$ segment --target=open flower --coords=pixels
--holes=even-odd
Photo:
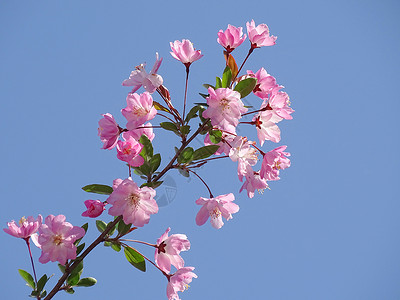
[[[141,126],[146,122],[152,119],[156,116],[157,112],[153,105],[153,99],[151,95],[147,92],[141,94],[133,93],[129,93],[126,100],[127,102],[127,107],[121,110],[122,113],[128,122],[126,126],[128,130],[133,130]]]
[[[277,37],[275,36],[270,36],[268,26],[265,24],[261,24],[255,27],[255,23],[253,19],[251,22],[247,22],[246,24],[248,33],[249,41],[250,39],[252,49],[257,48],[264,46],[270,46],[275,45]]]
[[[80,227],[71,225],[71,224],[65,221],[65,216],[63,215],[53,216],[55,215],[48,215],[45,220],[45,224],[42,224],[39,228],[39,235],[37,241],[42,252],[38,262],[45,263],[50,261],[54,262],[57,261],[64,266],[68,259],[75,259],[77,247],[73,244],[77,239],[82,238],[85,234],[85,230]]]
[[[155,251],[155,261],[158,267],[160,267],[164,272],[169,273],[171,269],[171,264],[175,266],[178,270],[184,266],[184,261],[180,255],[179,255],[181,251],[186,251],[190,249],[190,243],[186,235],[182,234],[174,234],[168,237],[170,229],[169,227],[165,232],[157,241],[157,247]]]
[[[196,217],[196,224],[200,226],[203,225],[211,216],[211,223],[214,228],[218,229],[222,227],[224,223],[222,220],[222,216],[227,220],[232,219],[232,214],[239,211],[239,207],[237,204],[233,203],[234,199],[234,194],[230,193],[229,194],[221,195],[215,198],[209,198],[211,199],[201,197],[194,202],[199,205],[203,205],[199,211]]]
[[[255,190],[257,190],[262,193],[263,189],[269,188],[269,186],[266,179],[262,179],[259,174],[259,172],[254,172],[251,167],[248,167],[249,171],[246,173],[245,180],[240,190],[241,193],[246,188],[247,192],[249,198],[253,198]]]
[[[12,221],[7,223],[8,228],[4,228],[3,231],[15,237],[25,239],[29,239],[29,237],[36,233],[39,227],[42,223],[42,216],[38,214],[38,218],[35,220],[31,215],[27,218],[23,217],[19,220],[18,225],[13,219]]]
[[[286,146],[280,146],[264,154],[264,155],[260,172],[260,177],[269,180],[279,180],[279,170],[289,168],[291,163],[289,158],[286,158],[291,154],[283,151],[288,147]]]
[[[109,215],[116,216],[122,215],[125,224],[132,224],[135,226],[141,227],[148,223],[150,218],[150,215],[158,212],[158,206],[154,198],[156,194],[155,190],[149,187],[139,188],[135,182],[133,182],[131,178],[127,178],[116,187],[107,200],[107,202],[113,206],[109,210]]]
[[[262,99],[267,99],[271,94],[274,88],[278,87],[278,85],[275,78],[271,75],[267,73],[267,72],[264,68],[260,68],[256,73],[254,73],[250,70],[247,71],[247,74],[257,79],[257,83],[253,91],[254,94]]]
[[[156,61],[150,73],[147,73],[145,69],[145,64],[141,64],[135,67],[135,70],[130,73],[129,79],[124,80],[122,83],[123,86],[133,86],[132,93],[136,92],[143,84],[143,86],[147,92],[152,93],[161,85],[163,84],[163,79],[157,72],[161,64],[162,60],[156,51]]]
[[[170,44],[172,52],[170,52],[172,56],[176,59],[180,61],[188,68],[192,62],[193,62],[203,57],[200,50],[195,50],[191,41],[183,38],[182,42],[181,42],[177,40],[173,42],[175,43],[170,42]]]
[[[259,139],[261,146],[262,146],[265,140],[269,140],[273,142],[277,143],[281,140],[280,133],[280,128],[275,124],[283,119],[278,116],[271,111],[273,110],[265,110],[267,111],[262,111],[257,114],[253,119],[255,125],[257,130],[257,135]]]
[[[102,142],[104,143],[102,149],[109,149],[109,150],[115,147],[117,143],[119,136],[121,132],[119,127],[112,115],[108,113],[101,115],[104,117],[103,118],[99,120],[98,135],[99,135]]]
[[[194,269],[194,267],[183,267],[176,271],[172,276],[168,278],[167,293],[168,300],[180,300],[180,299],[177,293],[178,291],[182,292],[188,289],[189,285],[188,285],[192,280],[193,278],[197,278],[196,274],[192,272]]]
[[[243,43],[243,42],[246,38],[246,33],[243,37],[243,34],[242,27],[237,27],[230,25],[228,25],[227,29],[224,31],[220,30],[218,33],[218,37],[217,42],[226,49],[227,52],[230,53],[236,48]]]
[[[131,166],[133,167],[137,167],[143,165],[144,161],[143,157],[139,155],[143,147],[143,145],[138,142],[130,133],[129,130],[128,132],[124,132],[122,135],[124,139],[124,141],[118,141],[117,146],[117,155],[118,159],[119,159],[126,162]]]
[[[231,147],[229,154],[230,159],[235,162],[238,161],[238,177],[241,182],[246,173],[248,169],[248,166],[254,166],[258,161],[256,148],[252,147],[255,143],[255,142],[248,141],[246,137],[236,136],[234,140],[230,143]]]
[[[105,209],[105,204],[99,200],[86,200],[84,203],[87,208],[87,210],[82,213],[82,216],[86,217],[95,218],[101,215],[102,213]]]

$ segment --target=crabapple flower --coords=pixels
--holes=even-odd
[[[262,179],[259,174],[259,172],[254,172],[249,165],[249,167],[248,167],[250,170],[246,173],[245,180],[240,190],[241,193],[245,188],[247,190],[247,194],[249,198],[253,198],[255,190],[262,191],[267,188],[269,188],[269,186],[266,179]]]
[[[127,102],[127,107],[121,110],[122,113],[128,122],[126,126],[128,130],[133,130],[142,125],[146,122],[154,118],[157,112],[153,105],[153,97],[147,92],[142,93],[144,94],[129,93],[126,100]]]
[[[172,276],[168,278],[167,293],[168,300],[180,300],[180,299],[177,293],[178,291],[182,292],[188,289],[189,285],[188,285],[192,280],[193,278],[197,278],[196,274],[192,272],[194,269],[194,267],[183,267],[176,271]]]
[[[228,156],[231,148],[230,143],[234,140],[235,136],[233,134],[225,133],[227,132],[222,132],[222,135],[221,140],[219,143],[215,144],[211,142],[209,133],[207,133],[204,140],[204,143],[207,147],[207,145],[217,145],[219,146],[218,150],[213,154],[215,155],[219,155],[223,153],[227,154]]]
[[[19,220],[18,225],[13,219],[12,221],[7,223],[8,228],[4,228],[3,231],[15,237],[24,239],[26,240],[39,230],[38,229],[42,223],[42,216],[39,214],[37,219],[35,220],[31,215],[27,218],[23,217]]]
[[[112,187],[114,191],[123,181],[123,179],[118,178],[114,180],[113,181],[113,185]]]
[[[161,64],[162,60],[156,51],[156,61],[150,73],[147,73],[145,69],[145,64],[141,64],[135,67],[135,70],[130,73],[129,79],[124,80],[122,83],[123,86],[133,86],[132,93],[136,92],[143,84],[143,86],[147,92],[152,93],[161,85],[163,84],[163,79],[157,72]]]
[[[104,143],[102,149],[109,149],[109,150],[115,147],[117,143],[121,130],[120,128],[111,114],[107,113],[102,115],[104,117],[103,118],[99,120],[98,135],[99,135],[102,142]]]
[[[195,50],[191,41],[183,38],[182,42],[181,42],[177,40],[173,42],[175,43],[170,42],[170,45],[172,52],[170,52],[172,56],[176,59],[180,61],[188,68],[192,62],[193,62],[203,57],[200,50]]]
[[[153,131],[152,124],[149,122],[140,127],[132,130],[129,130],[129,134],[134,138],[137,140],[139,140],[142,135],[145,135],[151,141],[154,139],[155,135]]]
[[[86,200],[84,203],[87,208],[87,210],[81,214],[85,217],[95,218],[101,215],[105,209],[105,204],[99,200]]]
[[[113,216],[123,215],[123,219],[126,224],[132,224],[135,226],[141,227],[148,223],[150,218],[150,215],[158,212],[158,206],[154,198],[156,194],[155,190],[149,187],[139,188],[135,182],[133,182],[131,178],[127,178],[119,184],[106,201],[112,205],[108,213]]]
[[[260,177],[269,180],[279,180],[279,170],[284,169],[290,167],[290,159],[286,157],[290,156],[290,153],[286,152],[282,152],[288,147],[286,146],[280,146],[264,154],[264,155],[260,172]]]
[[[58,261],[61,265],[65,265],[67,260],[76,258],[76,251],[77,249],[74,243],[77,239],[82,238],[85,234],[85,230],[80,227],[71,225],[71,224],[65,221],[65,216],[63,215],[53,216],[55,215],[50,215],[45,218],[45,223],[40,226],[38,231],[39,235],[37,241],[42,251],[39,261],[44,264],[50,261],[54,262]]]
[[[267,73],[267,71],[263,68],[262,68],[255,73],[249,70],[248,69],[247,74],[257,79],[257,83],[254,89],[253,88],[253,93],[257,96],[262,99],[265,99],[269,97],[274,88],[278,86],[274,77]]]
[[[247,108],[245,108],[243,103],[240,98],[240,93],[236,91],[232,90],[228,88],[219,88],[215,90],[212,87],[208,88],[209,96],[205,99],[207,100],[208,108],[203,112],[202,117],[211,119],[211,124],[219,129],[230,132],[231,133],[235,133],[236,126],[238,125],[239,121],[238,121],[243,113],[247,112]]]
[[[157,241],[157,247],[155,251],[155,261],[158,267],[164,271],[164,272],[169,273],[171,269],[171,264],[175,266],[178,270],[184,266],[184,261],[180,255],[179,255],[181,251],[186,251],[190,249],[190,243],[186,235],[182,234],[174,234],[168,237],[170,229],[169,227],[165,232]]]
[[[262,111],[258,113],[258,115],[253,118],[253,123],[255,124],[257,131],[257,135],[259,139],[261,146],[262,146],[265,140],[269,140],[273,142],[277,143],[281,140],[280,133],[280,128],[275,124],[283,119],[276,115],[270,110],[265,110],[267,111]]]
[[[268,101],[268,105],[277,116],[281,118],[289,120],[294,118],[290,115],[295,111],[289,106],[290,104],[289,97],[287,93],[285,92],[277,92],[272,94],[272,95]]]
[[[247,22],[246,25],[248,33],[248,36],[251,43],[251,47],[252,49],[257,48],[264,46],[270,46],[275,45],[277,37],[275,36],[270,36],[268,26],[265,24],[261,24],[255,27],[255,23],[253,19],[251,22]]]
[[[203,225],[211,216],[211,223],[214,228],[218,229],[222,227],[224,223],[222,220],[222,216],[227,220],[232,219],[232,214],[239,211],[239,207],[237,204],[233,203],[234,199],[234,194],[230,193],[229,194],[221,195],[211,199],[201,197],[197,199],[195,203],[202,206],[199,211],[196,217],[196,224],[200,226]]]
[[[227,29],[224,31],[220,30],[218,33],[218,37],[217,42],[226,49],[227,52],[230,53],[236,48],[241,45],[246,38],[246,33],[243,37],[242,27],[237,27],[230,25],[228,25]]]
[[[143,147],[143,145],[141,144],[131,135],[129,131],[128,132],[124,132],[122,135],[124,139],[124,141],[118,141],[117,146],[117,157],[121,160],[127,162],[130,166],[135,167],[141,166],[144,162],[144,158],[143,157],[139,155]]]
[[[229,154],[230,159],[235,162],[238,161],[238,177],[241,182],[244,175],[245,176],[249,166],[254,166],[257,162],[258,158],[257,157],[257,150],[251,146],[255,142],[248,141],[246,137],[237,136],[231,143],[231,148]]]

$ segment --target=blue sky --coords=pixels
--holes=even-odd
[[[64,214],[74,226],[90,222],[87,243],[97,236],[94,221],[80,216],[84,208],[83,201],[93,197],[80,189],[88,183],[111,184],[113,179],[127,176],[124,164],[117,160],[115,152],[102,150],[97,133],[97,123],[102,113],[110,112],[122,123],[121,109],[129,89],[120,85],[135,65],[145,62],[152,67],[156,50],[165,59],[159,71],[180,109],[184,88],[184,67],[169,55],[169,42],[188,37],[205,56],[191,67],[189,101],[198,102],[205,82],[212,83],[224,68],[222,50],[216,41],[218,31],[230,24],[244,27],[249,20],[268,24],[272,34],[278,36],[277,45],[256,50],[246,67],[256,71],[262,66],[283,85],[291,98],[294,120],[281,122],[282,142],[292,154],[292,167],[282,172],[281,180],[270,184],[271,189],[249,200],[239,189],[235,164],[229,161],[217,162],[198,172],[210,182],[215,195],[234,192],[241,209],[220,231],[207,224],[199,228],[194,221],[198,208],[194,201],[208,192],[195,178],[186,179],[173,172],[168,176],[169,185],[156,192],[169,196],[169,201],[134,238],[154,242],[170,225],[173,233],[186,233],[192,244],[192,250],[182,254],[187,265],[195,267],[199,278],[193,281],[189,290],[180,295],[184,299],[400,299],[399,197],[397,191],[400,165],[398,123],[399,98],[396,88],[400,79],[398,1],[288,1],[219,2],[155,1],[148,3],[133,1],[0,1],[0,126],[3,136],[0,151],[3,208],[0,213],[3,228],[9,220],[31,215]],[[99,282],[95,287],[78,289],[74,296],[59,292],[56,299],[126,298],[135,299],[165,299],[166,279],[149,265],[146,273],[142,274],[127,263],[123,255],[102,246],[95,249],[85,264],[84,275],[96,277]],[[2,233],[0,284],[3,299],[21,299],[30,292],[17,273],[18,268],[30,270],[29,260],[23,242],[12,238]],[[167,158],[172,156],[171,147],[180,143],[174,135],[163,132],[156,136],[155,147]],[[53,283],[60,273],[54,264],[37,264],[38,273],[56,274]],[[247,50],[247,45],[235,50],[236,59],[241,62]],[[276,145],[267,142],[262,149],[272,150]],[[139,248],[152,258],[152,249]],[[254,137],[254,132],[245,128],[242,132]],[[248,96],[245,101],[256,101],[256,96]],[[107,221],[112,218],[105,214],[103,219]],[[41,253],[35,249],[34,254],[37,258]]]

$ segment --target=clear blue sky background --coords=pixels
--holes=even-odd
[[[246,1],[240,2],[136,1],[2,1],[0,6],[0,125],[2,136],[0,149],[2,205],[0,220],[3,228],[9,220],[31,215],[65,214],[71,223],[79,225],[89,221],[88,243],[96,236],[94,221],[79,216],[84,209],[83,200],[94,198],[79,188],[90,183],[110,184],[114,178],[127,177],[125,165],[116,159],[115,152],[102,150],[97,133],[97,123],[102,113],[111,112],[122,124],[125,119],[119,114],[129,89],[120,85],[135,65],[146,61],[151,69],[156,51],[164,58],[160,71],[179,108],[184,90],[184,67],[170,56],[169,42],[188,37],[205,56],[191,68],[189,101],[200,101],[201,83],[212,82],[224,67],[221,47],[216,42],[217,32],[230,24],[243,27],[250,19],[270,25],[271,33],[278,36],[277,46],[256,50],[246,68],[256,70],[263,66],[286,87],[295,110],[294,120],[281,122],[282,140],[292,154],[292,167],[282,172],[282,181],[270,183],[271,189],[249,200],[245,194],[240,194],[235,162],[221,161],[199,171],[210,182],[215,194],[234,192],[241,209],[221,230],[216,230],[208,224],[199,228],[194,221],[198,208],[193,201],[208,193],[195,178],[188,180],[171,171],[167,188],[158,189],[159,195],[169,195],[170,202],[134,237],[153,243],[169,225],[174,233],[187,233],[193,249],[183,254],[187,266],[195,266],[199,278],[193,281],[189,290],[181,294],[182,299],[400,299],[399,185],[399,100],[400,6],[398,1]],[[94,287],[78,289],[74,297],[61,292],[56,299],[165,299],[166,279],[148,264],[148,273],[142,274],[127,263],[123,254],[101,246],[87,259],[84,275],[96,277],[100,283]],[[24,299],[29,292],[17,272],[17,268],[31,269],[24,243],[3,233],[0,237],[0,283],[2,299]],[[155,145],[164,155],[164,164],[172,154],[170,147],[179,142],[176,136],[164,132],[156,137]],[[37,265],[38,273],[55,274],[52,285],[60,274],[56,264]],[[234,53],[239,62],[243,59],[248,46],[248,41]],[[154,250],[141,247],[142,251],[152,258]],[[267,142],[263,149],[272,150],[276,145]],[[254,132],[246,129],[242,132],[255,138]],[[246,102],[259,101],[255,96],[249,96]],[[36,259],[41,253],[35,249]]]

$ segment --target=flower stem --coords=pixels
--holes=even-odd
[[[231,86],[231,88],[233,84],[237,78],[237,77],[240,73],[244,65],[251,54],[254,50],[255,49],[251,47],[249,50],[249,51],[246,57],[240,67],[235,77],[232,79]]]
[[[123,239],[119,239],[119,241],[123,241],[134,242],[143,244],[157,248],[157,245],[155,244],[153,244],[137,240]]]
[[[185,169],[192,173],[199,178],[204,185],[205,185],[209,192],[210,196],[210,198],[214,198],[214,197],[209,187],[206,183],[197,173],[192,170],[188,168]]]
[[[34,263],[31,251],[29,238],[31,237],[29,237],[24,239],[26,243],[29,253],[32,267],[34,276],[34,278],[36,286],[37,286],[37,279]]]
[[[185,88],[184,103],[182,119],[182,125],[184,125],[185,113],[186,108],[187,94],[188,86],[189,70],[189,66],[191,65],[187,65],[186,68],[186,79]]]

